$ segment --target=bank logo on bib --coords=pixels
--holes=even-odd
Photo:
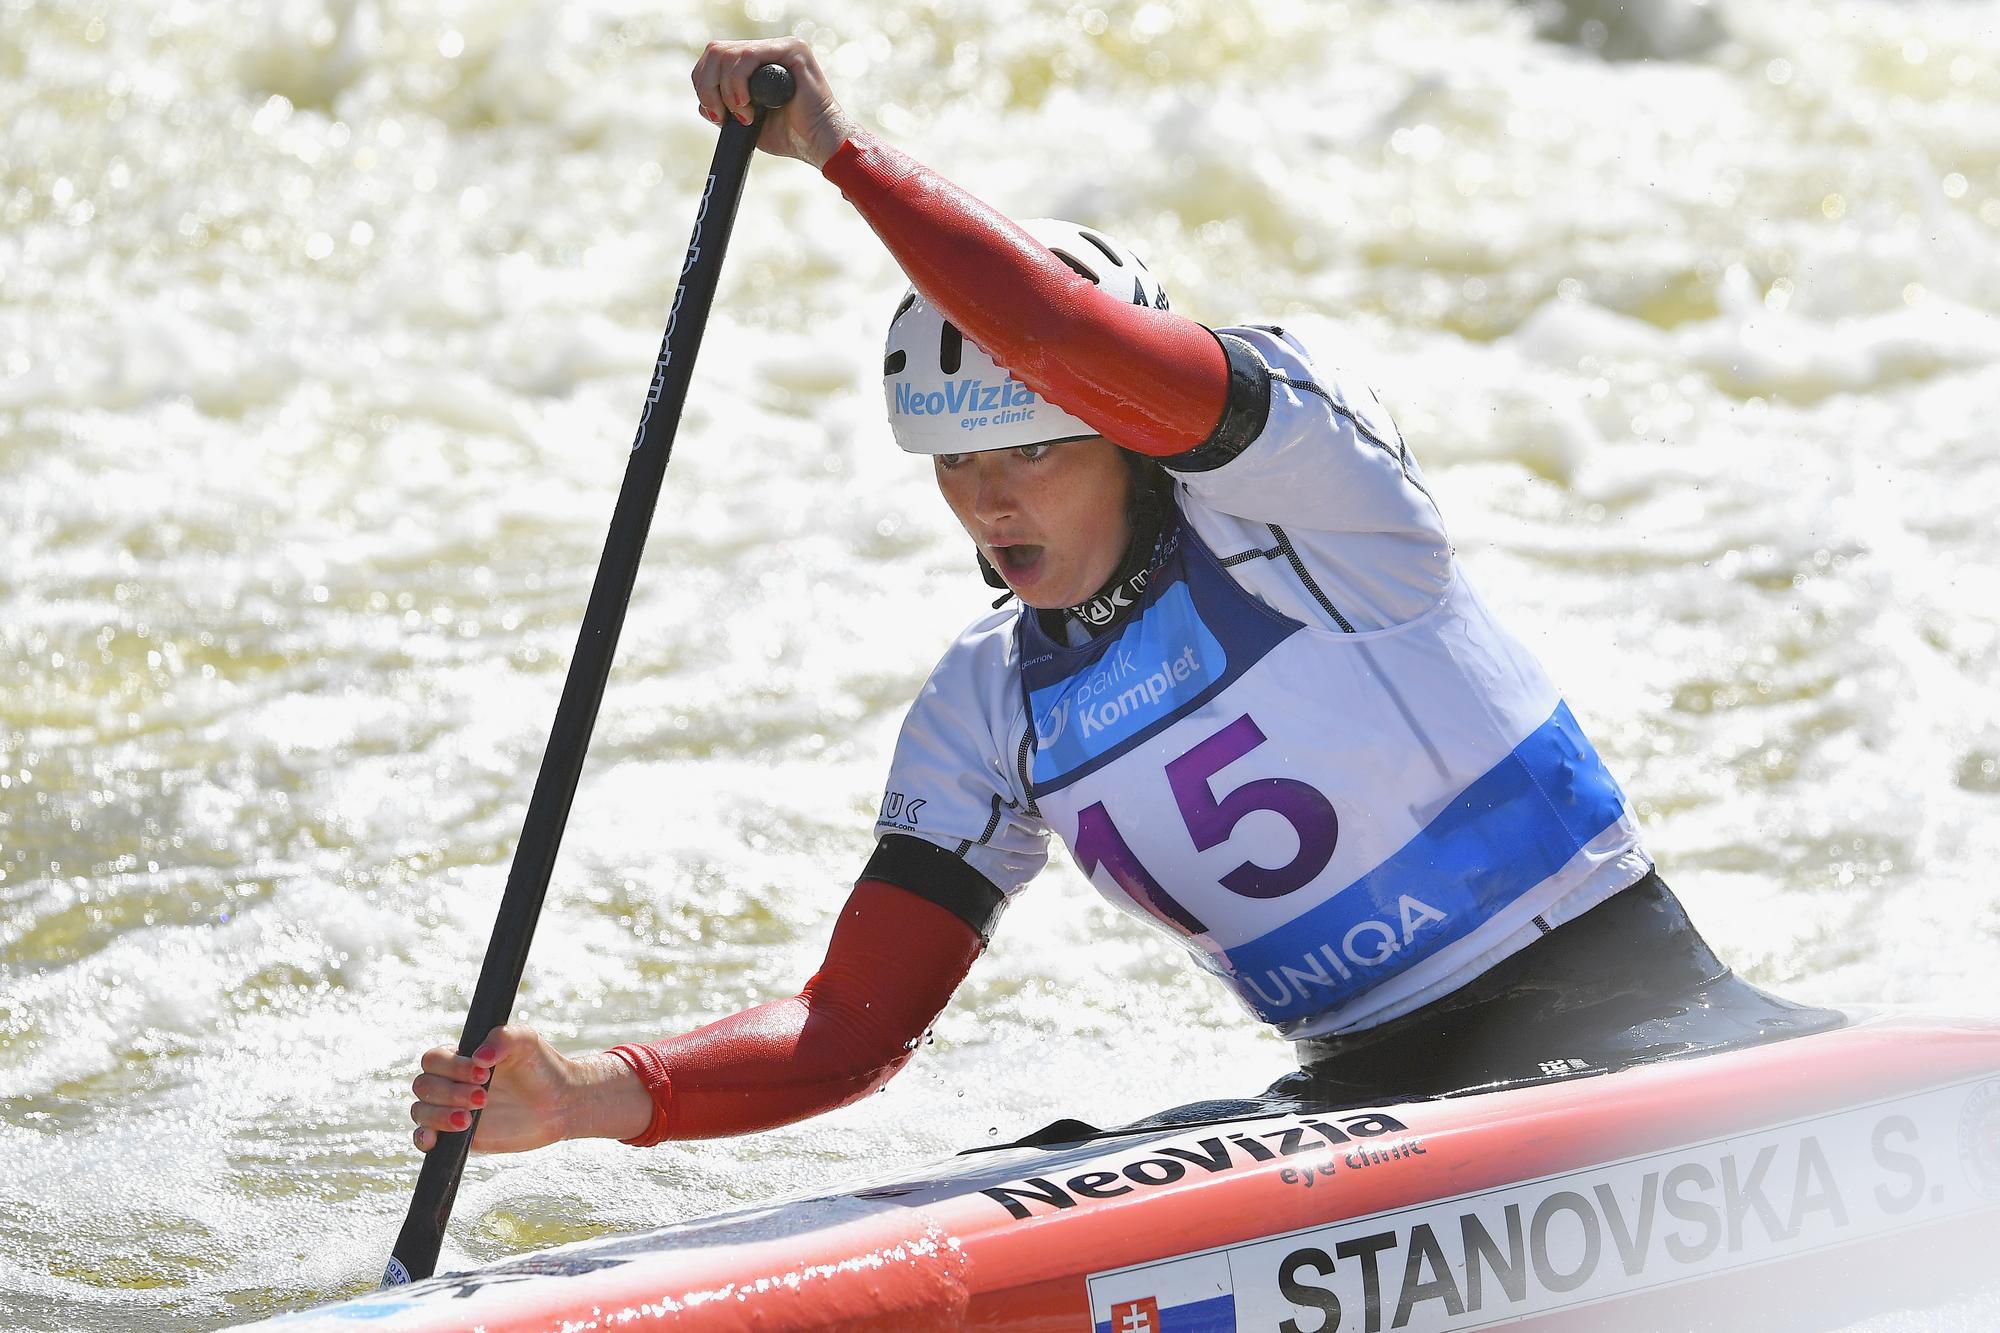
[[[1047,781],[1105,754],[1198,698],[1227,671],[1227,654],[1198,616],[1186,584],[1173,586],[1090,665],[1031,694],[1030,704],[1037,745],[1034,772],[1037,781]]]
[[[1065,698],[1057,701],[1046,716],[1038,716],[1036,720],[1036,738],[1037,746],[1045,749],[1055,744],[1067,727],[1070,702]]]

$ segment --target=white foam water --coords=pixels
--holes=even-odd
[[[1800,998],[1991,1010],[2000,851],[2000,467],[1989,425],[2000,396],[2000,28],[1983,5],[1343,3],[878,6],[830,0],[806,20],[761,0],[674,13],[634,1],[0,0],[0,1325],[206,1328],[372,1286],[417,1172],[404,1114],[416,1052],[457,1034],[581,612],[715,132],[695,115],[685,73],[708,35],[800,32],[860,119],[1015,215],[1083,216],[1130,239],[1198,319],[1278,318],[1374,379],[1427,468],[1467,568],[1545,659],[1632,795],[1664,872],[1717,948],[1756,981]],[[757,163],[518,1012],[575,1049],[670,1033],[797,987],[864,856],[886,754],[905,703],[985,592],[923,466],[896,453],[882,424],[875,349],[903,280],[835,190],[794,162]],[[471,1166],[444,1260],[458,1265],[901,1167],[1067,1115],[1104,1122],[1265,1085],[1289,1057],[1161,942],[1106,908],[1063,863],[1026,895],[915,1063],[883,1094],[818,1122],[738,1141],[633,1151],[597,1142]]]

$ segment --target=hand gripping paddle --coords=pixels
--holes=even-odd
[[[750,125],[726,117],[706,181],[658,358],[565,684],[458,1048],[460,1055],[473,1054],[491,1030],[509,1019],[614,655],[749,166],[766,110],[783,106],[794,93],[793,77],[782,65],[759,67],[749,82],[755,108]],[[407,1215],[384,1274],[384,1287],[431,1277],[479,1115],[475,1109],[469,1129],[441,1134],[426,1156]]]

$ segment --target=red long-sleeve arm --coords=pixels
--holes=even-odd
[[[912,159],[867,135],[858,135],[845,142],[821,168],[874,229],[916,287],[964,334],[1023,383],[1123,447],[1160,458],[1186,454],[1212,440],[1231,403],[1232,371],[1229,357],[1212,331],[1187,317],[1125,302],[1071,270],[1008,218]]]
[[[789,999],[767,1003],[664,1042],[621,1046],[612,1051],[636,1071],[653,1099],[654,1113],[645,1133],[628,1142],[642,1147],[665,1140],[729,1136],[790,1123],[851,1103],[880,1087],[907,1062],[983,947],[979,935],[956,914],[889,883],[865,878],[856,885],[837,923],[823,964],[800,993]]]

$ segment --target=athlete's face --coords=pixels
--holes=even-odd
[[[975,453],[936,455],[934,461],[939,489],[966,531],[1022,603],[1042,610],[1077,605],[1095,595],[1116,569],[1129,541],[1127,502],[1132,477],[1122,451],[1100,436],[1063,443]]]

